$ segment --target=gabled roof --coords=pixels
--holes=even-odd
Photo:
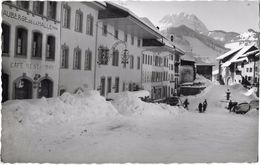
[[[191,52],[186,52],[185,55],[181,56],[181,60],[186,61],[195,62],[196,60]]]
[[[248,50],[249,50],[254,47],[256,48],[254,45],[256,44],[250,44],[252,45],[245,46],[238,52],[229,60],[222,64],[223,67],[226,67],[233,63],[240,57],[244,54],[248,52]]]
[[[245,57],[251,55],[255,55],[260,52],[259,51],[258,49],[256,50],[250,51],[242,55],[241,56],[241,57]]]
[[[224,54],[219,56],[220,57],[215,58],[218,60],[221,60],[229,56],[230,56],[235,53],[239,51],[244,47],[242,46],[238,46],[240,47],[236,47],[236,48],[229,51]]]

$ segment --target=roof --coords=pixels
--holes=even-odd
[[[254,47],[255,44],[250,44],[252,45],[245,46],[238,52],[229,60],[222,64],[223,67],[227,67],[228,66],[232,63],[234,62],[240,57],[247,52],[250,48]]]
[[[181,60],[186,61],[196,62],[194,61],[197,60],[193,57],[193,53],[189,52],[186,52],[185,55],[181,56]]]
[[[256,50],[250,51],[242,55],[241,56],[241,57],[245,57],[251,55],[257,55],[258,52],[259,54],[259,50],[258,49]]]
[[[231,55],[232,55],[232,54],[237,52],[243,48],[243,46],[240,46],[236,48],[229,51],[224,54],[219,56],[220,57],[215,58],[218,60],[221,60]]]
[[[195,63],[195,65],[200,66],[213,66],[216,64],[208,63],[207,63],[203,61],[200,59],[196,58]]]
[[[248,58],[246,57],[241,57],[243,58],[239,58],[235,60],[234,59],[234,63],[246,61],[248,62]]]
[[[109,2],[105,1],[106,5],[106,9],[100,12],[99,13],[99,19],[107,19],[105,20],[113,19],[113,21],[118,20],[119,20],[119,18],[123,19],[121,21],[125,19],[135,24],[139,25],[142,29],[146,28],[147,30],[145,31],[149,31],[152,34],[156,36],[158,37],[156,38],[166,38],[159,32],[157,28],[155,28],[142,20],[131,11],[128,9],[122,6],[112,2]]]

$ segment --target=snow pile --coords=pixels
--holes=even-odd
[[[203,76],[198,74],[196,74],[196,80],[195,78],[194,83],[200,83],[198,82],[205,84],[205,86],[210,86],[208,85],[212,84],[212,81],[211,81]]]
[[[179,107],[171,106],[166,104],[148,103],[142,101],[134,94],[130,92],[124,92],[117,95],[112,103],[116,108],[120,114],[128,116],[129,115],[146,115],[157,116],[157,117],[161,115],[176,115],[180,113],[185,111],[183,108]]]
[[[256,94],[257,90],[257,88],[256,87],[252,87],[252,88],[247,91],[248,92],[242,93],[246,96],[251,96],[257,98]]]
[[[49,125],[55,124],[60,125],[68,122],[81,121],[89,121],[94,120],[100,118],[108,117],[112,117],[118,114],[117,110],[114,108],[110,102],[106,102],[105,98],[101,97],[96,91],[91,91],[87,93],[76,94],[72,95],[73,94],[65,93],[59,97],[46,99],[44,97],[40,99],[30,100],[17,100],[9,101],[3,104],[2,114],[4,117],[4,124],[9,123],[9,124],[20,123],[25,127],[33,127],[37,128],[43,125]]]
[[[259,110],[253,109],[249,110],[245,115],[245,116],[258,118],[259,114]]]

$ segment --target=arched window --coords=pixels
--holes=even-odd
[[[2,55],[8,55],[9,51],[10,39],[10,26],[4,23],[2,23],[2,37],[1,35],[2,43]]]
[[[49,98],[53,96],[53,82],[50,80],[46,78],[44,79],[39,82],[38,93],[38,98],[44,97]]]
[[[33,4],[33,12],[35,12],[37,14],[43,15],[44,6],[44,2],[42,1],[34,1]]]
[[[15,86],[14,89],[15,93],[14,91],[14,98],[17,99],[31,99],[32,97],[32,81],[30,79],[24,78],[19,78],[15,81],[14,86]]]
[[[69,47],[65,45],[63,45],[62,48],[61,54],[62,52],[61,57],[61,68],[68,68],[69,58]]]
[[[71,10],[70,6],[66,3],[63,5],[63,27],[68,28],[70,28],[70,24]]]
[[[74,54],[73,58],[74,56],[73,61],[73,69],[80,70],[81,68],[81,49],[77,48],[75,48],[74,50]]]
[[[46,53],[46,59],[49,60],[54,60],[55,58],[55,37],[51,36],[48,36],[47,38]]]
[[[117,50],[113,50],[112,63],[113,66],[118,66],[119,60],[119,51]]]
[[[94,22],[93,24],[94,20],[94,19],[92,15],[90,14],[88,15],[87,16],[87,24],[86,29],[87,27],[86,32],[87,34],[92,35],[93,35],[93,26]]]
[[[27,43],[28,33],[27,29],[20,27],[16,29],[16,55],[25,56],[26,56],[27,52]]]
[[[92,55],[92,53],[90,49],[88,49],[87,51],[86,49],[85,56],[85,70],[91,70]]]
[[[80,32],[82,32],[82,28],[83,22],[82,24],[83,20],[83,15],[82,11],[78,10],[76,11],[75,20],[75,31]]]
[[[33,36],[32,49],[32,57],[36,57],[41,58],[42,56],[42,34],[39,32],[33,32]]]

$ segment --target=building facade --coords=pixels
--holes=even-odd
[[[99,10],[105,9],[105,6],[100,3],[92,2],[73,2],[67,1],[61,3],[61,12],[62,18],[61,25],[61,53],[59,66],[60,70],[59,89],[59,95],[65,92],[75,93],[79,91],[91,90],[94,89],[95,52],[96,50],[97,30],[96,25],[98,21],[98,14]]]
[[[2,63],[3,101],[10,99],[26,99],[57,96],[58,86],[59,72],[60,36],[60,2],[48,1],[6,1],[2,3]]]

